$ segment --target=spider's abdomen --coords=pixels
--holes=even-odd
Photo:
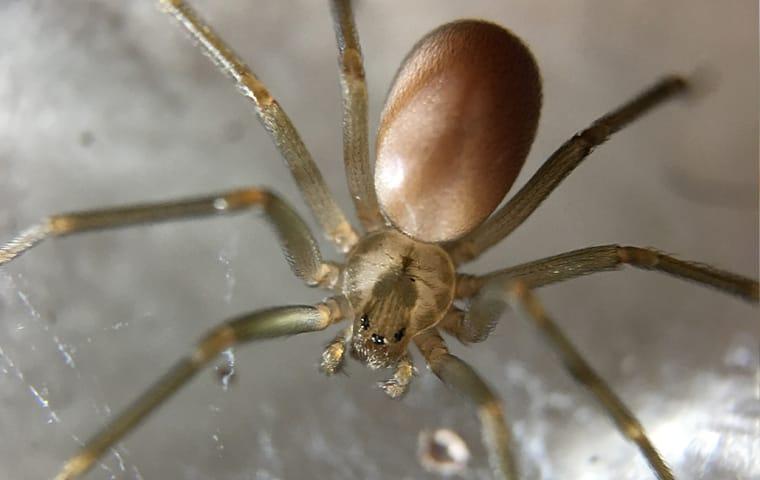
[[[460,237],[478,226],[499,204],[519,173],[535,135],[541,104],[541,84],[538,69],[531,53],[518,38],[498,25],[478,20],[464,20],[444,25],[425,36],[411,51],[398,72],[385,104],[378,133],[375,181],[378,198],[385,215],[400,230],[421,241],[440,242]]]

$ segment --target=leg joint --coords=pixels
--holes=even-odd
[[[195,351],[192,355],[191,360],[195,365],[203,365],[214,358],[224,350],[235,344],[237,340],[237,336],[234,329],[227,323],[212,330],[199,342]]]
[[[594,148],[607,140],[614,131],[614,130],[607,122],[605,118],[601,118],[595,122],[588,128],[575,135],[574,140],[583,144],[588,155]]]
[[[659,253],[651,249],[627,246],[621,246],[617,248],[617,253],[619,258],[622,263],[629,264],[640,268],[649,269],[655,268],[659,263],[660,257]]]
[[[350,82],[365,82],[365,75],[361,53],[355,48],[348,47],[342,52],[341,59],[341,65],[342,71],[346,78]]]
[[[239,209],[257,205],[261,205],[265,208],[276,195],[265,189],[253,188],[247,188],[228,193],[219,199],[226,203],[225,209]]]
[[[621,429],[622,429],[625,436],[626,436],[634,442],[639,443],[643,440],[647,440],[647,437],[644,431],[642,426],[635,419],[631,418],[627,418],[622,421]]]

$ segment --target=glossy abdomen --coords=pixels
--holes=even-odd
[[[398,72],[383,110],[377,141],[375,184],[379,200],[385,215],[397,228],[416,239],[428,242],[441,242],[462,236],[480,224],[499,204],[519,173],[534,137],[538,122],[541,100],[540,76],[532,55],[517,37],[497,25],[481,21],[465,20],[444,25],[425,36],[409,54]]]

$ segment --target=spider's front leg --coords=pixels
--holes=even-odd
[[[151,387],[139,397],[98,433],[87,441],[78,454],[70,459],[55,478],[57,480],[68,480],[76,478],[89,470],[97,460],[149,415],[192,379],[200,370],[211,362],[224,350],[234,345],[259,340],[322,330],[343,319],[344,314],[347,310],[343,297],[335,297],[313,306],[297,306],[281,307],[258,311],[234,318],[213,329],[203,337],[191,354],[181,360]]]
[[[511,480],[518,480],[518,469],[511,452],[512,437],[504,416],[503,408],[499,399],[491,389],[469,365],[457,357],[450,354],[444,341],[435,329],[428,329],[414,337],[415,343],[422,353],[431,369],[444,383],[457,391],[475,404],[480,422],[483,441],[488,452],[489,462],[495,476],[500,479]]]
[[[407,354],[402,357],[396,367],[394,375],[389,379],[384,382],[377,383],[378,385],[386,394],[395,399],[401,398],[406,392],[416,372],[416,370],[410,356]]]
[[[439,327],[465,343],[483,341],[488,337],[506,306],[510,304],[522,317],[537,327],[553,349],[557,351],[570,374],[593,393],[624,435],[636,444],[659,479],[673,479],[672,472],[652,444],[640,423],[621,400],[583,358],[558,327],[546,314],[529,289],[543,286],[599,272],[616,270],[627,264],[645,270],[659,271],[683,279],[695,282],[736,296],[752,303],[758,303],[758,281],[697,262],[681,260],[650,248],[613,245],[605,245],[571,251],[479,276],[458,275],[456,297],[473,299],[467,312],[453,308],[442,321]]]
[[[483,341],[508,305],[527,321],[534,324],[552,349],[556,351],[569,373],[592,393],[601,404],[623,435],[636,444],[659,480],[674,480],[672,472],[650,440],[640,422],[604,380],[592,368],[555,323],[550,319],[524,282],[511,280],[505,281],[492,280],[483,286],[472,301],[469,311],[448,316],[443,327],[455,336],[473,341]]]
[[[351,337],[353,327],[349,326],[340,332],[327,346],[323,352],[320,364],[320,370],[324,373],[329,376],[339,372],[342,368],[344,364],[347,345]]]

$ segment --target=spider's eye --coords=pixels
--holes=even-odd
[[[394,340],[397,342],[401,340],[404,337],[406,329],[405,327],[397,331],[394,335]]]
[[[360,325],[362,330],[367,330],[369,327],[369,319],[367,315],[365,314],[361,316],[360,321]]]

